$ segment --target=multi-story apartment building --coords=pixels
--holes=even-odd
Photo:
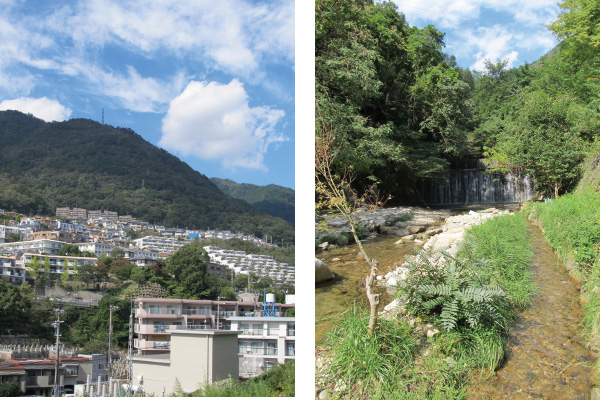
[[[134,328],[137,338],[133,343],[139,354],[165,353],[169,351],[171,331],[183,329],[195,330],[214,329],[218,328],[229,330],[231,326],[231,317],[263,317],[263,304],[255,302],[197,300],[152,298],[136,298],[135,303],[135,316],[137,320]],[[275,306],[277,316],[282,317],[287,309],[294,308],[293,304],[277,304]]]
[[[0,277],[6,281],[18,285],[25,284],[25,268],[16,264],[16,256],[8,257],[4,256],[0,256]]]
[[[182,247],[189,243],[189,241],[184,241],[173,238],[162,237],[156,236],[145,236],[145,237],[133,240],[133,244],[135,248],[142,249],[147,249],[153,252],[162,253],[160,254],[170,255],[174,253]]]
[[[40,265],[39,272],[43,272],[42,265],[46,258],[49,260],[50,268],[50,273],[55,274],[60,274],[64,272],[64,263],[67,262],[68,270],[70,274],[75,274],[75,266],[79,267],[88,264],[93,264],[97,263],[97,258],[93,257],[60,256],[56,255],[43,255],[28,253],[24,253],[21,258],[17,260],[16,265],[24,269],[28,269],[27,265],[33,261],[34,257],[37,257]]]
[[[61,241],[69,243],[79,243],[85,240],[84,236],[73,232],[68,232],[60,230],[61,231],[40,231],[32,232],[27,235],[27,240],[36,240],[45,239]]]
[[[253,377],[267,371],[274,366],[295,358],[295,317],[241,317],[233,316],[228,318],[232,331],[241,331],[238,338],[239,372],[241,377]]]
[[[36,240],[8,243],[4,243],[0,244],[0,254],[14,254],[27,252],[40,254],[57,255],[62,246],[69,243],[57,240],[43,239]]]

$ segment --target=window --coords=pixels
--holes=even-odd
[[[287,326],[287,336],[295,336],[295,323],[288,323]]]
[[[277,360],[271,359],[265,359],[264,362],[264,367],[265,371],[269,371],[269,370],[277,365]]]
[[[272,355],[276,355],[277,353],[277,342],[273,341],[268,341],[270,342],[266,342],[266,349],[265,354]]]
[[[253,334],[258,335],[263,335],[263,324],[261,323],[257,324],[253,324]]]
[[[250,353],[251,351],[251,346],[250,342],[246,341],[239,341],[238,344],[238,352],[239,354],[243,354]]]
[[[159,314],[159,306],[157,305],[149,305],[148,308],[148,313],[151,314]]]
[[[185,314],[188,315],[196,315],[197,310],[196,306],[185,306],[184,311]]]
[[[250,325],[247,323],[241,323],[239,326],[239,330],[241,330],[243,335],[248,335],[250,330]]]
[[[287,341],[289,342],[286,342],[286,351],[285,355],[288,356],[295,356],[295,342],[291,341]]]

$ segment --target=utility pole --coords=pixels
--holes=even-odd
[[[108,375],[107,379],[112,377],[112,356],[111,352],[112,336],[112,315],[113,311],[115,311],[119,310],[119,306],[109,306],[109,333],[108,354]]]
[[[133,292],[131,295],[131,308],[129,322],[129,330],[128,353],[128,357],[127,378],[128,384],[127,396],[130,397],[132,396],[132,390],[133,376],[132,371],[133,367],[132,363],[133,341]]]
[[[56,337],[56,348],[55,371],[54,380],[53,397],[60,397],[59,386],[59,380],[60,382],[59,373],[59,367],[60,345],[60,324],[64,322],[60,320],[60,316],[64,313],[64,310],[58,308],[53,310],[56,314],[56,320],[50,325],[56,329],[55,335]]]

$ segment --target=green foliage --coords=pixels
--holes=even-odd
[[[237,382],[230,379],[224,384],[218,384],[206,385],[190,395],[192,397],[295,397],[295,364],[294,360],[290,360],[281,365],[277,365],[259,376],[243,382]]]
[[[118,281],[123,282],[129,280],[134,267],[127,259],[120,257],[115,259],[110,263],[110,267],[109,271],[110,275],[116,277]]]
[[[481,264],[474,264],[466,259],[453,258],[447,254],[439,255],[435,257],[430,253],[419,251],[416,256],[409,261],[409,278],[403,286],[403,291],[407,296],[407,310],[417,315],[436,316],[441,327],[448,331],[454,330],[461,326],[468,326],[472,328],[482,325],[490,327],[496,325],[502,329],[506,326],[506,315],[507,303],[504,292],[500,287],[488,284],[487,280],[481,278],[477,271],[488,267]]]
[[[448,164],[446,159],[464,154],[466,147],[466,134],[471,112],[471,88],[443,52],[443,34],[430,25],[422,29],[408,26],[404,17],[391,2],[376,3],[369,1],[318,0],[316,4],[315,33],[315,57],[317,126],[333,130],[336,142],[334,147],[340,149],[334,165],[334,174],[340,174],[347,169],[356,174],[354,189],[361,193],[375,182],[384,198],[389,194],[410,197],[407,191],[418,177],[429,176],[440,173]],[[318,129],[317,136],[323,135]]]
[[[176,296],[183,296],[183,298],[188,298],[197,299],[205,297],[210,294],[210,288],[207,273],[207,265],[209,261],[208,255],[201,245],[194,243],[182,247],[168,259],[165,269],[166,274],[168,274],[174,284],[169,287],[169,294]]]
[[[4,333],[7,328],[12,328],[19,327],[23,325],[22,319],[27,315],[27,303],[22,293],[17,286],[0,279],[0,332]]]
[[[58,254],[58,255],[65,256],[65,255],[72,256],[81,256],[82,254],[78,247],[76,245],[72,244],[65,244],[59,249]]]
[[[89,120],[81,119],[48,123],[15,111],[2,111],[0,115],[0,141],[3,145],[3,156],[0,160],[0,208],[33,214],[53,215],[57,206],[64,206],[111,210],[123,215],[130,214],[140,220],[171,226],[182,226],[201,229],[216,228],[253,234],[258,237],[273,236],[275,242],[283,240],[290,244],[294,242],[294,227],[281,219],[260,213],[245,202],[226,196],[206,177],[167,152],[152,145],[129,129],[112,127]],[[69,143],[69,146],[55,146],[59,142]]]
[[[405,365],[412,363],[413,355],[416,350],[415,339],[408,325],[400,321],[379,320],[373,335],[368,335],[369,316],[368,312],[353,307],[342,314],[334,329],[327,334],[326,344],[333,347],[331,362],[327,372],[336,381],[345,382],[347,394],[354,390],[353,397],[358,398],[368,393],[376,393],[379,386],[396,378],[401,368]],[[354,385],[359,381],[363,383],[358,389]]]
[[[458,254],[462,257],[473,260],[486,260],[487,268],[479,270],[479,275],[486,275],[485,280],[501,287],[505,292],[510,302],[517,307],[525,307],[531,305],[531,297],[535,290],[535,286],[528,267],[533,255],[530,239],[527,234],[528,225],[525,219],[520,215],[509,215],[489,220],[483,224],[472,226],[465,235],[464,245]]]
[[[1,384],[0,385],[0,397],[4,398],[7,397],[19,397],[24,395],[24,393],[20,388],[19,384],[15,382],[6,382]]]

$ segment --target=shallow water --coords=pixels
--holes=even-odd
[[[354,304],[368,306],[368,302],[365,292],[365,288],[359,284],[359,280],[366,277],[371,269],[365,261],[357,260],[358,246],[350,246],[318,254],[317,257],[325,262],[334,273],[338,275],[337,279],[317,286],[315,296],[315,305],[316,321],[315,332],[317,344],[324,340],[324,334],[332,328],[332,321],[350,305]],[[393,244],[401,238],[395,235],[389,236],[381,235],[374,239],[364,241],[363,245],[367,254],[379,261],[378,275],[384,275],[392,269],[392,265],[397,262],[403,263],[405,255],[412,255],[415,247],[423,245],[418,243]],[[392,300],[385,288],[377,287],[376,292],[381,294],[380,299],[380,310]],[[339,261],[332,260],[339,257]]]
[[[509,334],[509,343],[504,364],[490,379],[471,387],[469,399],[589,399],[593,360],[586,348],[585,339],[581,336],[583,313],[579,300],[579,294],[576,283],[571,280],[563,265],[559,261],[549,245],[545,242],[539,229],[532,226],[534,256],[531,269],[538,289],[531,307],[520,314]]]

